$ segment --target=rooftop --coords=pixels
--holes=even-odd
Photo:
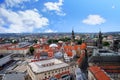
[[[11,55],[13,54],[9,54],[7,55],[6,55],[1,58],[0,59],[0,66],[2,66],[7,63],[7,62],[11,60]]]
[[[21,72],[25,72],[27,70],[27,66],[24,64],[20,65],[19,65],[12,70],[14,71]]]
[[[102,70],[100,69],[102,68],[95,66],[91,66],[93,67],[89,67],[89,69],[93,74],[96,79],[97,80],[111,80],[109,76]]]
[[[120,56],[120,53],[117,53],[113,51],[105,49],[94,49],[93,54],[93,56]]]
[[[103,65],[105,66],[99,66],[106,71],[108,73],[120,73],[120,66],[112,65],[105,65],[107,66]]]
[[[90,64],[91,62],[94,63],[98,63],[96,62],[101,63],[107,63],[118,64],[120,61],[120,56],[92,56],[89,60]]]
[[[24,77],[25,74],[21,73],[7,73],[9,74],[5,74],[3,78],[3,80],[25,80]]]
[[[69,66],[68,64],[61,61],[57,59],[48,59],[50,60],[46,60],[34,62],[29,63],[29,65],[31,68],[33,72],[38,73],[39,73],[51,70],[60,68],[64,67]]]

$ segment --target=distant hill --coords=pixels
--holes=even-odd
[[[67,35],[71,35],[71,33],[0,33],[0,37],[2,38],[2,37],[6,38],[5,37],[7,38],[12,37],[17,37],[30,36],[30,35],[35,36],[46,36],[44,35],[51,36],[56,36],[54,35],[58,36]],[[115,35],[119,34],[120,36],[120,31],[116,32],[103,32],[103,34],[110,35]],[[82,35],[87,34],[99,34],[97,33],[77,33],[79,32],[75,33],[76,34],[84,34]]]

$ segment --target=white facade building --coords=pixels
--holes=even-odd
[[[63,80],[70,79],[69,74],[74,74],[75,73],[75,69],[79,66],[75,65],[70,65],[61,61],[62,60],[54,59],[48,59],[50,60],[46,60],[35,62],[30,62],[27,67],[27,69],[28,73],[32,80],[48,80],[52,77],[54,77],[58,80],[62,80],[61,79]]]

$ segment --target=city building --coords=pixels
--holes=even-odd
[[[104,70],[113,80],[119,80],[120,78],[120,53],[118,53],[108,50],[100,49],[95,50],[93,52],[93,57],[92,55],[89,59],[89,66],[97,66]]]
[[[41,61],[32,62],[28,63],[27,70],[28,73],[32,80],[49,80],[49,79],[54,77],[55,78],[58,80],[62,80],[60,79],[64,80],[68,80],[67,79],[69,80],[71,78],[70,75],[75,75],[75,69],[79,67],[74,63],[67,63],[60,61],[62,60],[54,59],[55,58]]]
[[[20,54],[25,55],[29,52],[29,48],[32,44],[28,42],[22,42],[20,43],[19,43],[15,45],[8,47],[8,49],[9,53],[16,54]]]
[[[0,44],[0,54],[6,54],[10,53],[9,48],[8,50],[9,47],[17,45],[18,44],[12,44],[8,43],[6,44]]]
[[[29,50],[29,46],[33,44],[26,42],[20,42],[22,43],[14,44],[6,44],[0,45],[0,54],[5,53],[3,54],[8,53],[17,54],[21,54],[26,55],[27,54]]]

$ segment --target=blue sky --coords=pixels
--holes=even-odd
[[[99,32],[100,29],[103,32],[120,31],[120,0],[0,0],[0,33],[39,33],[64,32],[71,32],[73,28],[75,32]]]

